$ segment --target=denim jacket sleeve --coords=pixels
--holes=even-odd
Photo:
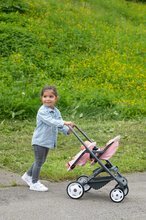
[[[51,110],[51,109],[44,106],[42,106],[39,111],[38,114],[39,119],[43,121],[45,124],[57,127],[59,132],[61,132],[66,135],[70,134],[68,133],[69,131],[69,127],[65,125],[60,112],[57,108],[54,108],[54,110]]]
[[[68,126],[65,125],[61,128],[59,128],[59,132],[61,132],[66,135],[69,135],[69,130],[70,130]]]
[[[37,117],[44,123],[48,125],[53,126],[60,128],[63,128],[64,124],[64,122],[61,115],[59,110],[56,107],[55,110],[51,110],[51,109],[44,106],[43,106],[39,109]]]

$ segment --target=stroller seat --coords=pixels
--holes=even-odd
[[[119,144],[120,136],[116,136],[116,137],[108,141],[105,146],[100,148],[96,147],[96,142],[92,142],[86,141],[85,140],[84,145],[81,146],[81,151],[73,157],[73,159],[66,164],[67,168],[68,172],[69,171],[75,168],[77,164],[79,166],[83,166],[88,162],[86,161],[91,161],[91,165],[97,162],[95,157],[92,156],[95,155],[98,159],[103,160],[107,160],[111,158],[115,153],[118,148]],[[92,155],[91,154],[92,151]]]

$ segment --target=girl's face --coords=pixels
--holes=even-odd
[[[57,101],[57,97],[54,95],[53,90],[45,90],[42,97],[41,96],[42,103],[46,106],[51,107],[49,108],[54,108],[55,105]]]

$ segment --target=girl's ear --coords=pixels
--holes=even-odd
[[[40,101],[42,104],[42,96],[40,96]]]
[[[56,97],[56,101],[60,100],[59,99],[57,95]]]

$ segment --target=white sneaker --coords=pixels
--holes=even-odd
[[[21,178],[29,187],[32,183],[32,177],[30,176],[25,172],[23,176]]]
[[[42,191],[43,192],[48,191],[48,188],[38,181],[37,182],[33,184],[33,182],[30,186],[30,190],[38,191]]]

